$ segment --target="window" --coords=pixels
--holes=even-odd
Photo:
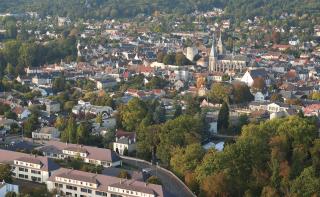
[[[72,186],[68,185],[66,185],[66,188],[70,190],[77,190],[77,187]]]
[[[19,171],[26,172],[28,172],[28,169],[19,167]]]
[[[95,194],[99,196],[107,196],[107,193],[98,191],[96,191]]]
[[[26,179],[28,179],[28,175],[20,174],[19,173],[19,178]]]
[[[31,169],[31,173],[36,174],[41,174],[41,172],[40,171],[32,170]]]

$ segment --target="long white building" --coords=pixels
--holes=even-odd
[[[114,167],[119,166],[123,163],[122,162],[121,158],[113,151],[109,149],[93,147],[91,146],[85,146],[76,144],[62,143],[64,142],[55,141],[51,140],[53,141],[47,141],[45,145],[37,149],[42,152],[44,156],[46,156],[50,158],[59,159],[63,159],[71,157],[72,158],[81,158],[86,163],[88,163],[97,165],[101,165],[105,167]]]
[[[18,179],[20,179],[42,183],[46,182],[50,176],[55,170],[59,169],[59,166],[47,157],[29,155],[29,154],[22,153],[10,151],[0,149],[0,163],[3,164],[8,164],[11,166],[12,170],[12,176]]]
[[[61,168],[52,176],[51,176],[47,182],[47,187],[49,191],[56,190],[62,195],[70,196],[75,197],[103,197],[101,196],[110,197],[164,197],[165,195],[162,186],[153,184],[147,184],[143,182],[134,180],[128,180],[110,176],[85,172],[76,170]]]

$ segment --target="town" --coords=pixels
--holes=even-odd
[[[117,18],[116,12],[112,18],[94,19],[82,19],[54,14],[22,11],[0,13],[0,182],[0,196],[58,196],[91,197],[106,196],[110,197],[131,196],[156,197],[179,196],[317,196],[320,192],[320,129],[320,14],[283,12],[274,20],[262,15],[235,20],[227,15],[228,11],[218,6],[205,11],[196,10],[188,14],[175,15],[157,11],[150,15],[144,14],[131,18]],[[85,5],[90,7],[89,0]]]

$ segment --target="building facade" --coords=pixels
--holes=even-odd
[[[162,186],[158,185],[150,184],[134,180],[128,180],[115,177],[98,174],[96,174],[80,171],[69,169],[61,168],[52,176],[51,176],[47,182],[47,187],[49,191],[57,190],[60,194],[64,196],[79,197],[123,197],[161,197],[165,196],[163,191]]]
[[[225,49],[222,41],[221,34],[220,32],[220,37],[218,41],[218,45],[216,45],[216,42],[215,37],[213,34],[212,45],[209,57],[209,71],[212,72],[222,72],[224,73],[228,71],[238,72],[242,72],[243,68],[244,70],[248,63],[247,57],[239,54],[226,54]]]

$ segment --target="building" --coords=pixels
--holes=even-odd
[[[11,166],[12,170],[12,176],[15,178],[24,180],[37,182],[42,183],[46,182],[50,176],[53,171],[57,170],[60,167],[50,159],[46,157],[40,156],[36,156],[23,153],[10,151],[6,150],[1,150],[0,148],[0,163],[3,164],[8,164]]]
[[[264,79],[266,84],[268,85],[270,82],[268,75],[265,69],[253,69],[251,70],[247,70],[246,72],[241,79],[241,81],[248,85],[250,88],[254,84],[254,80],[258,78],[260,78]]]
[[[96,85],[97,89],[101,90],[104,89],[108,88],[112,88],[117,85],[117,83],[115,79],[111,78],[107,78],[107,79],[98,80],[96,81]]]
[[[41,128],[38,132],[32,132],[32,139],[41,140],[45,140],[58,139],[60,136],[60,131],[54,127],[45,127]]]
[[[126,132],[121,130],[117,130],[116,135],[116,140],[113,144],[113,150],[119,154],[121,155],[125,155],[127,150],[127,153],[130,153],[136,150],[136,133],[134,132]]]
[[[3,181],[0,184],[0,196],[2,197],[6,196],[6,194],[10,192],[15,192],[13,193],[19,194],[19,186],[17,185],[6,183]]]
[[[219,39],[217,47],[215,43],[215,38],[213,34],[213,41],[209,57],[209,71],[212,72],[223,72],[229,71],[240,72],[247,66],[248,62],[247,57],[239,54],[226,54],[223,45],[222,41],[221,34]]]
[[[86,163],[94,164],[97,165],[101,165],[105,167],[114,167],[122,165],[122,162],[119,156],[113,151],[109,149],[107,149],[81,145],[65,143],[51,140],[52,141],[47,141],[45,145],[37,149],[42,152],[44,156],[46,156],[50,158],[59,159],[72,158],[76,158],[74,157],[80,158]]]
[[[79,171],[70,169],[61,168],[52,175],[47,182],[47,187],[49,191],[57,190],[60,194],[68,196],[77,197],[83,197],[87,196],[94,197],[155,197],[164,197],[165,194],[161,185],[149,184],[140,181],[132,180],[128,180],[110,176]]]
[[[52,101],[48,100],[50,101],[45,102],[46,110],[49,114],[60,112],[60,103],[56,101]]]

